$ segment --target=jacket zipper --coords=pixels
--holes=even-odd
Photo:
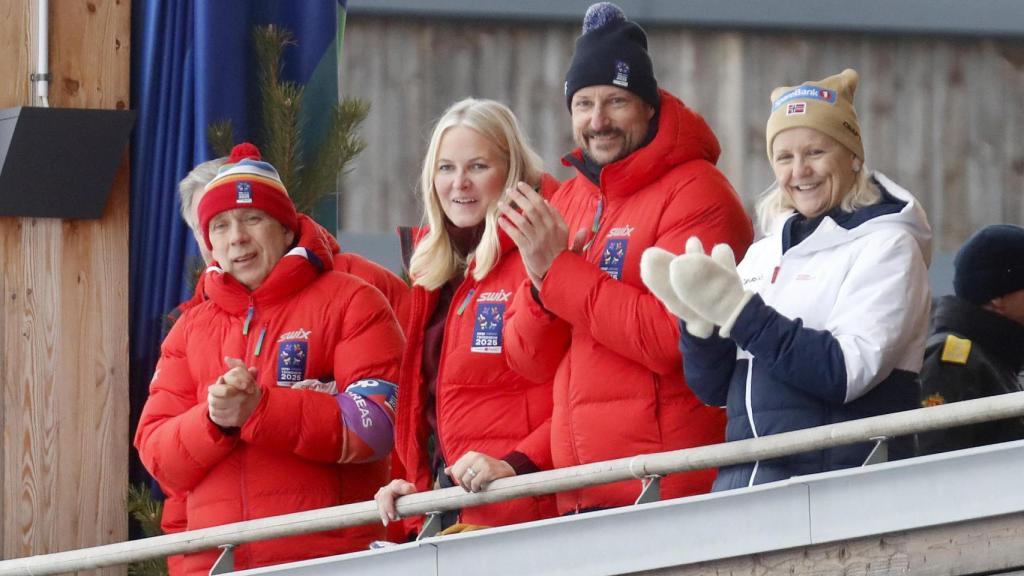
[[[599,186],[599,196],[590,231],[590,239],[583,245],[583,253],[587,261],[591,262],[591,250],[596,242],[598,237],[604,213],[605,201],[605,194]],[[570,444],[572,448],[574,459],[577,465],[582,463],[575,440],[571,440]],[[582,498],[580,490],[576,490],[575,493],[576,502],[574,508],[577,514],[582,508]],[[575,438],[574,422],[573,418],[569,418],[570,438]]]
[[[454,313],[450,305],[446,316],[445,325],[442,337],[440,360],[436,376],[435,389],[435,401],[436,441],[442,460],[446,466],[450,466],[453,462],[449,461],[448,455],[444,447],[441,416],[442,410],[441,400],[442,398],[441,389],[443,376],[445,372],[446,356],[445,352],[452,336],[451,331],[458,333],[457,327],[460,318],[468,307],[475,293],[475,287],[469,289],[464,297],[459,298],[460,294],[472,281],[471,276],[467,276],[453,295],[452,303],[461,302]]]
[[[749,357],[746,379],[745,402],[748,421],[754,438],[759,437],[754,420],[754,415],[752,403],[752,384],[753,380],[752,376],[753,370],[754,357],[748,353]],[[772,285],[776,284],[781,268],[781,256],[780,261],[774,266],[769,283]],[[748,487],[754,485],[757,472],[759,468],[759,460],[754,462],[750,478],[748,482]]]
[[[754,416],[752,406],[752,382],[753,364],[754,360],[753,356],[749,356],[748,361],[748,368],[746,376],[746,380],[745,401],[748,420],[754,438],[760,437],[755,427]],[[753,486],[756,475],[759,465],[759,461],[755,461],[748,484],[748,486]]]
[[[241,500],[241,521],[249,520],[248,509],[247,486],[246,478],[247,472],[246,460],[248,453],[246,449],[242,453],[239,463],[239,476]],[[245,365],[249,367],[250,361],[255,358],[249,353],[249,340],[251,340],[250,332],[255,315],[255,305],[254,301],[250,296],[249,305],[243,325],[242,330],[243,336],[247,336]],[[238,566],[245,566],[248,561],[246,557],[248,552],[248,547],[239,547],[236,552],[237,557],[236,562]],[[259,340],[257,343],[257,348],[259,347],[266,329],[264,327],[261,331]],[[258,357],[258,349],[256,354]]]
[[[590,254],[590,250],[596,242],[601,225],[605,202],[605,196],[601,191],[598,201],[590,232],[590,239],[583,245],[583,253],[589,258]]]

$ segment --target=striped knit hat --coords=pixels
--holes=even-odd
[[[198,209],[199,223],[208,249],[212,249],[209,233],[209,223],[216,215],[229,210],[241,208],[251,208],[263,211],[294,232],[298,232],[297,212],[275,168],[269,163],[262,161],[259,149],[253,144],[247,142],[235,145],[226,164],[220,168],[216,177],[208,183]]]

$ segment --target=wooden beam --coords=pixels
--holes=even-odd
[[[2,485],[3,557],[10,558],[120,541],[127,538],[126,498],[128,443],[128,179],[126,155],[102,219],[86,221],[32,218],[0,218],[0,273],[3,279],[0,319],[0,362],[3,389],[2,420],[4,439]],[[54,107],[127,108],[129,99],[130,2],[126,0],[63,0],[50,3],[50,105]],[[0,84],[0,108],[29,103],[28,74],[34,62],[29,0],[0,2],[0,77],[12,79]],[[3,190],[3,194],[32,194],[31,190]],[[101,574],[124,574],[124,568],[109,568]]]

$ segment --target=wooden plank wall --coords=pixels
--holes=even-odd
[[[888,37],[847,34],[746,32],[650,28],[650,45],[659,82],[705,116],[723,144],[719,165],[748,204],[772,182],[763,140],[771,89],[816,79],[853,67],[862,74],[856,102],[866,142],[868,164],[893,178],[920,197],[935,228],[937,250],[952,251],[977,227],[996,222],[1024,223],[1024,39],[954,39],[923,37]],[[339,221],[344,231],[374,231],[419,222],[418,204],[412,194],[432,123],[452,101],[471,95],[500,99],[511,105],[547,166],[563,178],[570,174],[557,161],[571,146],[569,118],[562,94],[563,80],[579,27],[560,24],[501,24],[351,17],[347,21],[342,79],[344,93],[368,99],[374,106],[363,130],[370,145],[345,181]]]
[[[128,163],[126,154],[102,220],[0,218],[0,267],[3,293],[0,308],[0,376],[3,388],[2,400],[3,450],[0,482],[3,558],[13,558],[126,540],[127,524],[124,506],[128,464]],[[50,67],[53,74],[49,99],[53,107],[125,108],[129,97],[130,2],[126,0],[63,0],[51,3]],[[30,0],[11,0],[0,3],[0,94],[0,108],[29,104],[28,72],[33,63]],[[105,574],[124,574],[124,567],[100,571]],[[32,192],[3,190],[7,194]]]

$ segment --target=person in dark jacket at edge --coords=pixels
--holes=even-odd
[[[1024,367],[1024,228],[1006,223],[984,227],[967,240],[955,256],[954,295],[938,299],[932,317],[932,333],[926,345],[925,359],[921,374],[922,387],[921,404],[927,406],[1022,391],[1021,372]],[[918,434],[920,453],[927,454],[1024,439],[1024,418],[1012,418]]]
[[[727,406],[727,439],[732,442],[916,408],[919,400],[918,378],[926,339],[930,296],[927,268],[931,251],[931,229],[919,201],[882,173],[868,169],[853,99],[859,76],[852,68],[823,79],[775,89],[771,95],[771,110],[766,128],[767,153],[777,182],[758,203],[759,221],[767,236],[752,245],[738,267],[729,246],[715,246],[709,257],[698,239],[688,240],[686,253],[675,258],[654,252],[644,255],[645,281],[685,323],[680,342],[687,379],[695,393],[707,404]],[[720,468],[714,489],[720,491],[862,465],[872,452],[872,443],[860,443]],[[895,439],[887,445],[890,459],[914,456],[913,437]]]
[[[554,466],[563,467],[722,442],[725,416],[720,408],[703,406],[686,385],[678,346],[679,324],[640,280],[640,260],[643,250],[654,245],[677,253],[693,235],[710,244],[728,243],[742,255],[753,238],[752,225],[736,192],[715,165],[721,149],[707,122],[674,95],[658,87],[648,50],[646,32],[611,3],[598,3],[588,9],[565,80],[565,96],[577,149],[563,158],[563,164],[576,168],[577,176],[563,183],[548,202],[523,185],[514,190],[502,208],[501,226],[517,243],[529,277],[514,298],[504,330],[510,363],[518,372],[536,381],[555,378],[551,441]],[[641,481],[628,481],[557,494],[560,515],[632,504],[641,493]],[[671,475],[661,480],[661,498],[667,499],[708,492],[715,476],[714,469]]]

